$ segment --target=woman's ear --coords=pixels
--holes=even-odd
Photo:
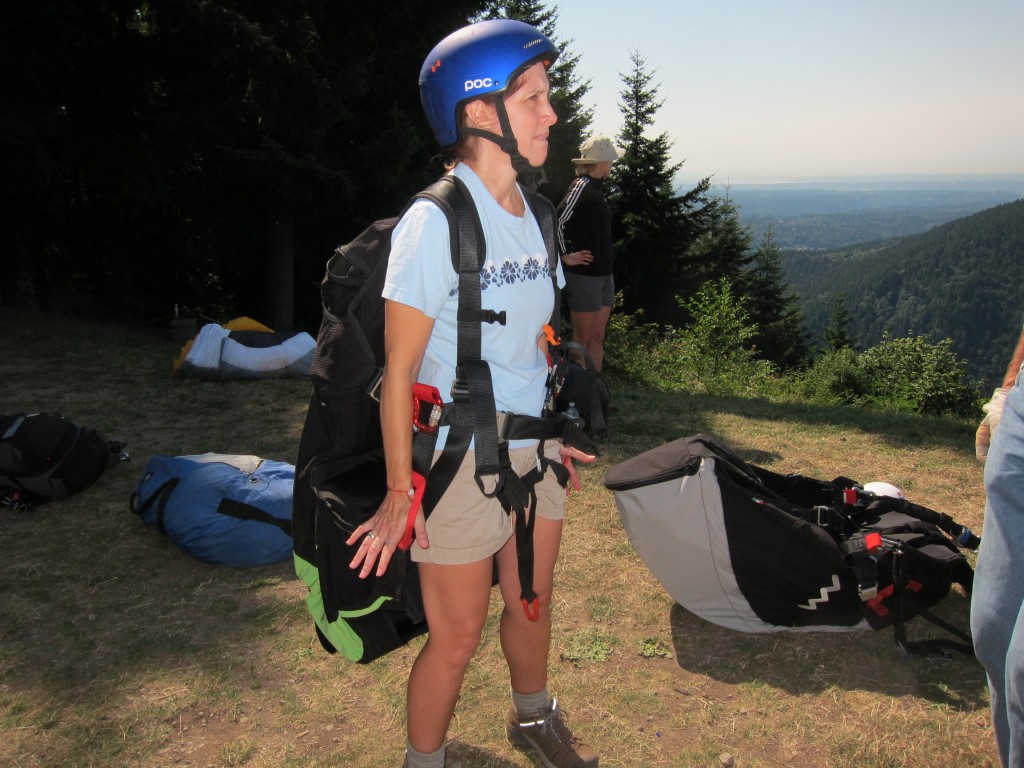
[[[496,108],[490,101],[482,99],[476,99],[465,105],[465,113],[469,123],[472,127],[481,128],[490,128],[498,124]]]

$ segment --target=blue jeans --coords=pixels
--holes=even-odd
[[[1024,768],[1024,379],[1008,393],[1001,419],[992,439],[984,471],[987,502],[971,602],[971,626],[976,653],[988,676],[994,730],[1002,762],[1008,768]]]

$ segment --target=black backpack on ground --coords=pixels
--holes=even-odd
[[[105,440],[96,430],[82,427],[54,413],[19,413],[0,417],[0,503],[13,509],[30,509],[51,500],[59,500],[78,493],[95,483],[111,464],[128,459],[125,443]]]
[[[559,387],[555,402],[555,410],[565,412],[570,406],[574,406],[583,420],[585,431],[595,440],[601,440],[608,435],[608,421],[611,393],[608,384],[598,371],[591,356],[584,346],[576,342],[563,340],[556,349],[556,354],[565,358],[564,378]],[[571,358],[576,354],[583,358],[583,363]]]
[[[622,520],[633,547],[673,598],[685,608],[711,622],[738,631],[756,633],[787,631],[844,631],[892,627],[898,649],[902,655],[948,649],[973,653],[970,636],[928,610],[948,594],[954,582],[970,592],[974,573],[960,548],[976,549],[981,539],[946,515],[903,499],[866,493],[857,482],[843,476],[829,482],[800,475],[782,475],[744,461],[708,435],[697,435],[665,444],[608,469],[603,482],[614,493]],[[955,636],[959,642],[942,639],[908,642],[904,622],[918,614]]]
[[[320,292],[324,313],[311,370],[312,393],[298,451],[292,518],[296,572],[310,588],[307,602],[321,643],[330,653],[339,650],[350,660],[367,663],[427,631],[416,569],[409,556],[410,530],[392,557],[386,574],[362,579],[347,566],[357,548],[344,544],[355,528],[375,513],[387,491],[377,396],[384,363],[384,302],[381,296],[393,230],[400,217],[375,222],[349,244],[339,247],[328,262]],[[592,447],[579,423],[551,410],[543,418],[502,413],[502,432],[499,436],[489,369],[480,352],[481,322],[505,322],[505,312],[481,307],[480,271],[484,261],[484,240],[476,210],[462,182],[449,174],[412,199],[431,199],[448,215],[453,266],[459,274],[458,377],[453,386],[453,402],[442,403],[439,394],[418,394],[412,469],[428,481],[419,501],[428,515],[446,490],[474,438],[477,475],[500,474],[498,498],[507,511],[516,510],[516,536],[524,604],[536,606],[532,585],[532,515],[522,514],[536,501],[532,486],[546,470],[555,472],[564,485],[568,476],[557,457],[543,457],[543,469],[520,481],[508,463],[507,440],[521,438],[559,438],[584,448]],[[553,207],[542,196],[526,194],[528,202],[543,231],[549,256],[548,267],[557,296]],[[437,463],[431,467],[437,427],[450,426],[447,442]]]

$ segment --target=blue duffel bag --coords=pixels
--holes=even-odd
[[[295,471],[293,465],[252,456],[208,453],[188,456],[154,456],[149,459],[129,503],[130,509],[146,523],[155,527],[187,553],[204,562],[228,566],[256,566],[284,561],[292,558],[291,513]]]

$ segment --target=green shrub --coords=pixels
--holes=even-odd
[[[755,353],[743,346],[756,331],[756,326],[747,322],[747,314],[741,302],[734,298],[726,280],[708,284],[685,305],[696,321],[681,329],[644,323],[642,313],[630,314],[612,313],[606,335],[606,362],[632,384],[664,391],[701,391],[718,395],[766,395],[770,393],[774,367],[770,362],[757,359]]]
[[[757,328],[749,322],[742,300],[734,299],[727,280],[708,284],[685,305],[695,322],[681,329],[645,323],[642,314],[612,314],[606,339],[606,362],[631,385],[666,391],[704,392],[715,395],[741,395],[768,398],[796,397],[822,404],[866,405],[927,415],[976,416],[981,398],[977,383],[968,379],[966,363],[953,355],[951,339],[934,342],[927,336],[885,337],[879,344],[859,354],[849,348],[828,351],[818,357],[805,373],[780,378],[770,362],[757,359],[754,352],[744,347]]]
[[[980,397],[977,383],[968,380],[966,362],[958,359],[952,351],[951,338],[933,342],[927,335],[918,337],[909,332],[907,337],[892,339],[885,336],[882,342],[862,353],[859,358],[861,366],[870,383],[869,401],[885,407],[935,415],[948,414],[966,416],[976,414]]]
[[[744,300],[734,296],[727,278],[723,278],[715,282],[707,282],[693,298],[685,302],[680,301],[694,321],[682,329],[673,332],[674,368],[691,372],[699,387],[715,395],[748,394],[754,391],[761,391],[774,372],[774,367],[770,362],[758,359],[754,351],[745,347],[747,343],[758,331],[757,325],[750,322]]]
[[[630,314],[613,311],[606,331],[604,371],[611,368],[620,376],[635,386],[658,389],[662,388],[659,373],[654,370],[662,340],[661,330],[656,324],[645,323],[642,311]],[[622,293],[616,295],[616,308],[621,307]]]
[[[861,401],[870,391],[870,384],[856,352],[848,347],[835,350],[829,350],[816,359],[812,365],[802,376],[802,389],[804,396],[813,401],[824,404],[854,404]]]

